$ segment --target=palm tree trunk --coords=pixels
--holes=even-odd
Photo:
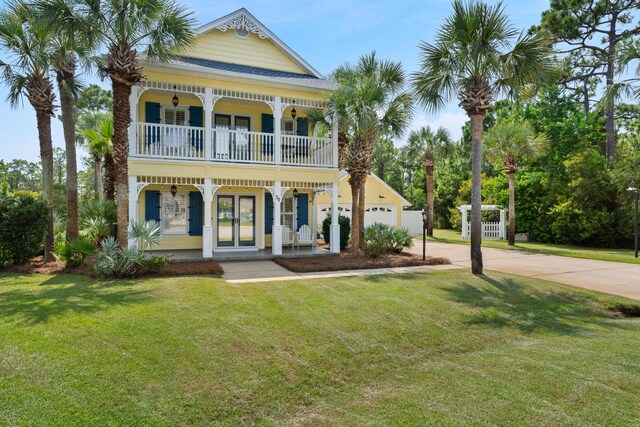
[[[360,251],[359,215],[359,182],[353,182],[350,180],[349,182],[351,186],[352,198],[351,221],[351,251],[353,256],[359,255]]]
[[[96,155],[94,158],[94,169],[95,167],[94,176],[94,182],[96,198],[98,200],[104,200],[104,194],[102,174],[102,160],[100,156]]]
[[[103,193],[108,201],[115,201],[115,167],[114,163],[113,156],[108,150],[104,155],[104,166]]]
[[[74,103],[73,94],[69,85],[58,77],[58,86],[60,97],[60,103],[66,154],[66,240],[78,239],[79,235],[78,214],[78,191],[75,136],[75,118],[73,105]]]
[[[43,181],[43,198],[47,206],[47,216],[46,231],[44,239],[44,258],[45,262],[53,261],[53,257],[52,253],[54,236],[53,231],[53,156],[51,130],[51,116],[48,112],[40,110],[36,110],[36,115],[42,167]]]
[[[470,114],[472,143],[472,180],[471,203],[471,231],[470,235],[471,241],[471,256],[472,272],[475,276],[483,274],[483,264],[481,248],[482,230],[482,214],[481,207],[482,203],[481,190],[482,147],[481,142],[483,127],[483,115],[479,114]]]
[[[366,206],[365,201],[365,195],[366,177],[360,184],[358,198],[359,198],[358,205],[358,214],[359,236],[359,248],[361,251],[364,250],[364,239],[365,217]]]
[[[117,210],[117,238],[118,242],[121,247],[126,247],[128,242],[127,230],[128,224],[128,199],[127,195],[128,185],[128,128],[131,122],[129,97],[131,93],[131,86],[112,78],[114,131],[112,139],[115,168],[115,179]]]
[[[427,208],[428,212],[427,219],[427,236],[433,237],[434,208],[434,193],[433,170],[433,166],[426,166],[427,189]]]
[[[515,172],[508,172],[509,186],[509,206],[508,213],[509,217],[508,232],[508,245],[513,246],[515,245]]]

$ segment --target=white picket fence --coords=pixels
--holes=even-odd
[[[506,230],[502,227],[500,222],[482,222],[482,239],[496,239],[503,240],[506,235]],[[467,225],[467,236],[470,236],[471,232],[471,225],[470,221]]]

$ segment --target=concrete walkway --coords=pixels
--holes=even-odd
[[[534,254],[513,250],[507,250],[488,248],[482,248],[484,269],[498,271],[523,276],[548,280],[568,285],[589,289],[640,300],[640,265],[583,259],[549,255]],[[449,258],[454,265],[470,269],[470,249],[468,245],[427,242],[427,254],[432,256]],[[414,247],[409,250],[414,253],[422,254],[422,242],[416,241]]]
[[[329,278],[356,276],[364,276],[386,274],[394,274],[433,270],[442,270],[456,268],[460,266],[450,265],[426,266],[372,269],[364,270],[347,270],[332,272],[296,273],[289,271],[272,261],[244,261],[242,262],[218,262],[225,271],[223,278],[230,283],[263,282],[274,281]]]

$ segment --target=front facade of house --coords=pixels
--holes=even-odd
[[[311,129],[306,116],[311,109],[325,108],[325,93],[334,87],[246,10],[242,9],[197,29],[196,43],[171,63],[144,62],[146,81],[133,88],[130,101],[132,122],[129,133],[129,220],[158,220],[162,228],[162,238],[158,250],[198,249],[206,259],[215,252],[272,250],[273,255],[282,254],[282,246],[297,238],[305,228],[316,229],[318,196],[325,193],[338,213],[338,172],[337,129]],[[338,242],[339,228],[336,216],[332,225],[332,242]],[[340,250],[334,244],[332,252]]]

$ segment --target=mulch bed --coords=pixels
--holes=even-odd
[[[65,263],[61,261],[54,261],[45,263],[43,257],[38,257],[23,265],[13,265],[0,270],[0,272],[11,272],[23,274],[76,274],[94,278],[96,277],[91,268],[92,260],[88,260],[86,264],[77,268],[66,268]],[[195,275],[221,275],[225,272],[220,265],[212,260],[203,260],[199,261],[170,262],[155,272],[145,272],[138,277],[165,277]]]
[[[405,253],[383,255],[377,258],[371,258],[364,256],[353,256],[349,253],[342,253],[337,255],[297,258],[277,258],[273,261],[290,271],[298,273],[364,269],[389,268],[432,265],[442,265],[451,264],[448,258],[442,258],[428,257],[424,261],[420,255]]]

